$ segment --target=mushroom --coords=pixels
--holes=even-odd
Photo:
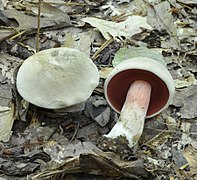
[[[120,113],[120,117],[118,121],[106,137],[111,138],[115,138],[119,136],[124,136],[128,141],[130,147],[133,147],[138,141],[143,131],[144,126],[145,118],[149,118],[155,116],[167,107],[172,99],[175,89],[173,80],[171,75],[165,66],[163,62],[158,60],[146,57],[135,57],[124,61],[117,65],[112,71],[107,78],[104,85],[105,96],[109,104],[116,112]]]
[[[19,69],[17,74],[16,83],[17,89],[20,95],[27,101],[37,106],[50,109],[56,109],[68,107],[84,102],[88,99],[99,82],[99,76],[98,69],[92,61],[87,55],[80,51],[76,49],[63,47],[59,48],[53,48],[41,51],[33,55],[26,59]]]

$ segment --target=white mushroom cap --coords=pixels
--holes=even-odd
[[[54,48],[42,51],[35,54],[30,57],[26,60],[24,62],[19,69],[16,82],[18,92],[25,100],[33,104],[44,108],[55,109],[62,108],[74,105],[85,101],[88,99],[99,82],[99,76],[98,69],[92,61],[87,55],[82,52],[78,50],[69,48],[62,47],[60,48]]]

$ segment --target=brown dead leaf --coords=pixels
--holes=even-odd
[[[21,12],[14,10],[4,10],[3,13],[10,19],[15,19],[18,24],[17,30],[18,29],[26,29],[37,28],[37,17],[27,15]],[[41,18],[40,26],[41,28],[53,26],[57,26],[62,23],[66,25],[71,25],[70,18],[69,20],[68,16],[63,16],[60,14],[59,13],[58,17],[60,16],[61,18],[54,17],[58,15],[54,15],[53,17],[47,17]]]
[[[1,27],[0,30],[0,41],[2,41],[7,38],[11,36],[11,35],[16,33],[16,31],[14,29]]]
[[[112,70],[114,68],[110,67],[103,67],[105,68],[101,68],[99,71],[100,78],[102,78],[106,79],[109,74]]]
[[[197,110],[196,112],[197,106],[197,102],[196,104],[197,98],[197,93],[196,88],[197,90],[197,85],[192,85],[187,88],[182,89],[176,92],[173,100],[172,103],[175,107],[181,107],[180,110],[181,119],[182,118],[187,119],[191,119],[197,117]]]
[[[189,4],[187,5],[192,4],[197,4],[197,1],[195,0],[178,0],[176,1],[180,2],[184,4]]]
[[[148,11],[148,20],[147,22],[154,28],[158,30],[167,30],[167,31],[171,36],[171,37],[168,41],[168,42],[163,41],[163,46],[167,46],[166,48],[170,47],[174,47],[175,49],[179,49],[179,41],[177,37],[176,26],[174,22],[172,14],[170,11],[170,3],[166,1],[156,5],[150,5]]]
[[[10,138],[12,134],[12,131],[11,130],[13,125],[14,119],[15,115],[14,117],[15,108],[13,102],[10,107],[1,107],[0,105],[0,141],[6,142],[9,141]]]
[[[193,146],[189,145],[191,146],[186,147],[184,151],[184,155],[188,162],[190,169],[191,176],[192,175],[197,175],[197,148],[196,150]]]

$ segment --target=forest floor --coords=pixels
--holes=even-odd
[[[197,0],[99,0],[95,1],[89,0],[42,0],[39,5],[38,0],[0,0],[0,141],[0,180],[21,179],[126,179],[189,180],[197,180],[197,48]],[[153,118],[146,120],[143,133],[138,143],[132,149],[122,140],[107,141],[103,136],[111,130],[118,118],[119,114],[112,110],[105,99],[103,85],[108,74],[113,68],[114,57],[119,50],[123,48],[131,49],[137,47],[145,47],[161,53],[173,78],[176,91],[173,99],[169,107]],[[66,47],[79,49],[88,55],[99,69],[100,83],[82,108],[72,112],[57,111],[41,108],[27,102],[18,94],[15,83],[18,67],[29,57],[38,51],[58,47]],[[147,21],[133,20],[134,16],[142,17]],[[39,15],[39,8],[42,13]],[[38,28],[38,21],[41,22]]]

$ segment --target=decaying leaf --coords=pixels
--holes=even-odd
[[[184,155],[188,162],[190,169],[191,176],[192,175],[197,175],[197,148],[196,150],[193,146],[189,145],[189,146],[185,148],[184,153]]]
[[[114,177],[127,177],[137,179],[144,179],[141,177],[147,177],[147,173],[144,169],[143,164],[141,160],[131,161],[125,162],[127,161],[122,160],[116,155],[112,153],[106,153],[97,148],[93,143],[89,142],[85,142],[69,143],[66,145],[61,145],[56,142],[52,141],[45,145],[44,150],[46,153],[50,155],[52,160],[49,164],[52,169],[59,167],[65,172],[74,172],[72,173],[80,172],[92,174],[109,176]]]
[[[16,31],[15,30],[10,28],[0,27],[0,42],[11,36],[11,35],[16,33]]]
[[[191,130],[192,125],[189,121],[185,120],[185,122],[183,119],[181,126],[181,128],[179,129],[181,129],[183,133],[182,132],[181,139],[179,141],[177,146],[178,150],[182,150],[183,148],[184,147],[188,147],[186,146],[191,145],[195,148],[197,148],[197,143],[195,139],[191,138],[192,133]]]
[[[170,3],[166,1],[163,2],[156,5],[150,5],[148,11],[148,23],[154,28],[158,30],[166,30],[170,35],[170,37],[167,42],[163,41],[162,46],[163,47],[165,47],[165,45],[167,49],[169,47],[173,47],[176,49],[178,48],[179,50],[179,41],[177,37],[177,32],[175,23],[174,23],[172,14],[170,11]]]
[[[1,147],[0,170],[2,174],[1,179],[18,179],[31,178],[35,180],[40,179],[58,179],[85,178],[93,179],[92,173],[98,179],[148,179],[160,178],[173,180],[193,178],[197,177],[196,155],[197,157],[197,126],[196,122],[197,114],[197,82],[196,78],[197,72],[196,55],[196,31],[197,27],[196,18],[197,11],[196,6],[197,0],[170,0],[166,1],[158,0],[87,0],[81,1],[47,0],[42,1],[41,8],[40,50],[63,46],[79,49],[89,56],[96,54],[97,59],[96,63],[99,67],[101,80],[99,86],[83,105],[65,113],[63,109],[56,111],[30,106],[23,102],[15,90],[13,85],[16,75],[14,68],[22,61],[18,57],[25,59],[33,53],[32,49],[35,45],[35,34],[37,30],[38,0],[0,0],[0,8],[6,17],[0,17],[2,24],[8,26],[0,27],[0,51],[5,53],[0,53],[0,141],[2,137],[8,140],[13,129],[13,134],[9,142],[10,148],[4,148],[7,144],[2,143]],[[107,144],[103,141],[99,144],[101,137],[108,132],[118,118],[118,114],[111,110],[103,96],[103,82],[113,67],[108,67],[111,63],[115,66],[125,60],[136,56],[144,56],[158,60],[165,58],[174,79],[177,91],[170,107],[157,116],[146,121],[143,136],[133,153],[132,149],[128,149],[117,140]],[[13,97],[16,102],[16,108],[18,117],[11,131],[13,121],[13,109],[7,106]],[[158,47],[152,51],[159,51],[159,53],[147,54],[146,47]],[[101,48],[104,42],[111,38],[114,42]],[[85,26],[86,22],[99,30]],[[87,16],[83,20],[83,24],[79,24],[80,19]],[[72,18],[73,27],[67,14]],[[141,48],[138,53],[135,47]],[[57,178],[52,177],[58,172]],[[101,19],[111,19],[111,21],[106,21]],[[116,42],[117,39],[126,40]],[[1,120],[7,124],[2,125]],[[146,23],[147,18],[150,25]],[[100,17],[100,19],[91,17]]]
[[[66,18],[69,19],[69,16],[67,14],[56,7],[50,4],[51,3],[42,2],[41,5],[41,16],[52,18],[53,18],[54,21],[58,20],[62,20]],[[34,7],[32,6],[28,8],[30,9],[36,14],[38,14],[38,9],[35,5]]]
[[[178,130],[178,125],[175,118],[169,117],[171,116],[167,116],[165,117],[166,123],[166,124],[169,130]],[[165,116],[165,115],[164,114],[164,116]]]
[[[72,46],[70,47],[78,49],[83,52],[87,55],[90,56],[90,47],[93,40],[92,35],[93,37],[93,31],[91,30],[88,31],[75,34],[73,34],[74,41],[73,42]]]
[[[109,122],[110,118],[111,111],[107,104],[106,100],[102,97],[96,96],[92,96],[94,97],[91,97],[87,100],[86,105],[86,111],[87,115],[91,117],[94,120],[102,127],[107,126],[105,125]]]
[[[197,1],[195,0],[176,0],[179,2],[186,4],[197,4]]]
[[[157,60],[158,61],[165,65],[166,64],[164,60],[163,61],[163,56],[158,52],[156,50],[152,50],[145,47],[134,47],[130,48],[123,48],[119,49],[115,56],[113,61],[112,63],[114,67],[123,61],[131,58],[140,57],[146,57]]]
[[[12,162],[8,160],[0,159],[0,172],[4,174],[6,174],[10,176],[18,176],[16,177],[22,176],[26,176],[26,175],[31,173],[35,171],[35,170],[39,168],[39,164],[35,162],[26,163],[18,162]]]
[[[183,165],[187,164],[187,161],[184,156],[182,151],[175,149],[177,148],[172,148],[171,150],[172,152],[173,160],[176,165],[178,168],[178,169],[182,167]]]
[[[112,37],[111,36],[114,38],[118,38],[122,36],[128,38],[142,31],[141,28],[152,29],[150,25],[146,22],[146,17],[136,16],[130,16],[124,21],[119,23],[113,22],[91,17],[87,18],[83,18],[82,21],[83,21],[90,24],[94,27],[98,28],[106,40],[108,40]]]
[[[11,108],[5,107],[1,107],[0,105],[0,141],[6,142],[9,141],[10,138],[12,134],[12,131],[11,131],[13,124],[14,120],[14,116],[15,108],[13,102],[10,107]]]
[[[109,0],[107,3],[102,6],[101,7],[102,10],[104,10],[104,15],[106,16],[110,16],[108,15],[116,17],[117,16],[121,16],[123,14],[129,14],[131,9],[132,7],[133,9],[133,3],[129,2],[129,0],[122,0],[117,2],[113,0]]]
[[[3,12],[7,17],[11,19],[15,19],[15,26],[19,29],[26,29],[37,28],[37,17],[27,15],[21,12],[14,10],[4,10]],[[65,25],[71,25],[70,20],[67,16],[65,17],[60,16],[63,18],[55,20],[53,16],[53,18],[42,18],[40,24],[41,22],[40,27],[42,28],[44,27],[57,26],[57,24],[59,24],[63,23]]]
[[[196,88],[197,90],[197,85],[193,85],[185,89],[182,89],[176,92],[174,99],[172,102],[173,105],[177,107],[180,107],[180,114],[181,118],[190,119],[197,117],[197,110],[196,112],[197,106],[197,93]]]
[[[108,3],[104,5],[100,8],[104,10],[105,10],[105,15],[111,14],[109,15],[113,16],[116,16],[121,14],[121,12],[117,9],[118,8],[114,6],[111,0],[110,2],[106,2]]]
[[[0,53],[0,88],[0,106],[4,107],[8,107],[10,102],[11,101],[13,97],[12,96],[12,92],[14,81],[14,75],[15,67],[17,67],[21,61],[20,59],[9,55],[4,53]]]
[[[105,68],[101,68],[99,71],[100,78],[102,78],[106,79],[108,75],[112,70],[114,68],[106,67]]]
[[[183,101],[184,105],[180,110],[181,118],[190,119],[197,117],[197,110],[196,112],[197,106],[197,92],[193,92],[195,93],[193,94],[192,95],[187,97],[184,101],[184,103]]]
[[[183,80],[175,79],[174,81],[176,89],[177,88],[183,88],[188,87],[194,84],[194,85],[197,84],[197,80],[194,75],[195,74],[193,74],[189,72],[188,71],[188,76]]]
[[[151,9],[149,9],[148,16],[148,24],[149,22],[152,26],[153,27],[159,30],[166,29],[170,34],[175,35],[176,35],[176,27],[173,21],[173,18],[171,12],[168,10],[170,10],[170,6],[169,2],[165,1],[163,2],[158,4],[151,7]]]
[[[0,24],[4,26],[10,26],[11,25],[11,21],[5,16],[1,10],[0,11]]]
[[[45,143],[44,151],[51,157],[52,161],[53,161],[59,164],[59,166],[64,164],[65,160],[69,158],[78,158],[80,154],[93,153],[94,153],[93,151],[97,149],[98,151],[98,148],[90,142],[86,142],[80,143],[82,142],[74,143],[72,145],[72,143],[65,145],[61,145],[54,141],[49,141],[46,145]]]

